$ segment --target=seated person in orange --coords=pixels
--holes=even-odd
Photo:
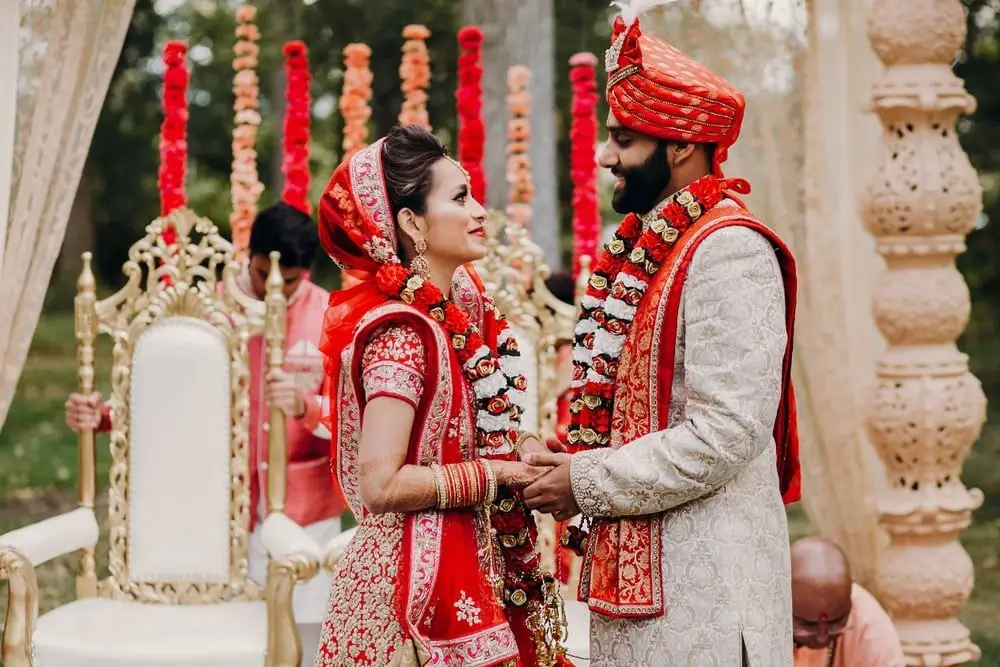
[[[821,538],[805,538],[792,543],[791,556],[795,667],[903,667],[905,663],[899,639],[891,619],[871,594],[853,582],[847,558],[836,544]]]

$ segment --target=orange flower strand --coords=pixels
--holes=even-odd
[[[405,39],[423,41],[427,39],[431,36],[431,32],[426,26],[418,24],[411,24],[404,27],[402,35]]]
[[[234,125],[232,135],[231,197],[232,209],[229,218],[235,254],[238,259],[245,259],[248,250],[250,229],[257,210],[257,205],[263,189],[259,176],[255,143],[261,119],[259,108],[259,78],[255,70],[258,64],[260,31],[253,22],[256,16],[256,9],[251,5],[242,5],[237,9],[235,34],[238,39],[233,48],[234,56],[233,61]]]
[[[339,106],[344,122],[342,145],[345,159],[367,146],[368,130],[367,124],[371,116],[371,107],[373,75],[369,67],[371,50],[366,44],[352,43],[344,47],[343,52],[345,67],[343,90],[339,102]]]
[[[424,127],[427,131],[431,129],[427,106],[428,96],[426,90],[431,81],[430,60],[425,41],[432,33],[423,25],[409,25],[404,28],[403,36],[406,40],[401,48],[403,54],[399,70],[404,101],[398,119],[401,124],[414,124]]]
[[[524,226],[530,225],[532,214],[531,204],[534,197],[534,190],[530,155],[531,124],[529,116],[531,108],[531,96],[527,89],[531,79],[531,71],[525,66],[512,66],[507,73],[508,94],[506,100],[510,117],[507,127],[507,146],[506,179],[509,185],[507,215],[515,223]]]
[[[242,5],[235,11],[235,16],[237,23],[244,24],[250,23],[255,20],[257,11],[255,6],[248,4],[246,5]]]

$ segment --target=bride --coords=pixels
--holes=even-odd
[[[467,174],[432,134],[416,126],[397,126],[383,139],[345,160],[332,175],[320,202],[320,236],[327,253],[358,283],[331,296],[321,346],[326,362],[335,471],[359,526],[334,576],[316,665],[567,665],[559,642],[563,628],[562,608],[552,578],[540,571],[534,522],[517,492],[546,471],[519,462],[519,454],[546,449],[535,436],[518,431],[526,397],[525,377],[516,373],[517,344],[468,263],[482,258],[486,253],[485,210],[471,195]]]

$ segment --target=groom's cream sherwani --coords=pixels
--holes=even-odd
[[[711,667],[740,665],[743,658],[754,667],[790,667],[793,661],[789,553],[786,515],[779,487],[773,429],[782,389],[783,359],[787,344],[785,287],[774,247],[764,235],[744,225],[710,229],[693,254],[681,292],[666,430],[650,425],[656,421],[657,377],[670,376],[657,370],[659,342],[669,287],[648,292],[650,318],[636,317],[621,359],[611,447],[574,454],[571,466],[572,490],[584,516],[618,518],[653,514],[661,525],[659,557],[665,614],[650,618],[615,618],[592,610],[591,666],[621,665]],[[716,208],[728,207],[733,214],[746,212],[727,199]],[[583,577],[593,576],[593,543]],[[619,558],[621,579],[631,576],[628,562]]]

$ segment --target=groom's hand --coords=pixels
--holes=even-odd
[[[550,466],[552,471],[533,483],[524,490],[524,499],[527,508],[552,515],[555,520],[564,521],[573,517],[580,511],[572,492],[570,476],[570,455],[563,453],[533,453],[525,455],[525,462],[533,466],[541,467]]]

